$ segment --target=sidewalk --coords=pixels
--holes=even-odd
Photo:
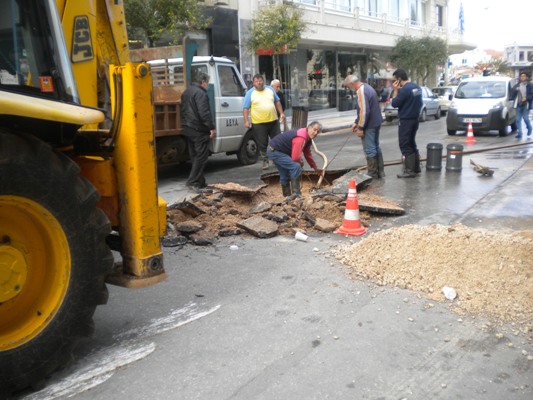
[[[334,109],[327,109],[323,110],[309,111],[307,121],[309,123],[313,121],[318,121],[322,124],[323,128],[323,132],[328,132],[343,129],[350,128],[355,118],[355,110],[343,111],[338,111]],[[291,128],[292,118],[291,116],[287,117],[287,122],[289,129]]]
[[[338,111],[334,109],[328,109],[324,110],[317,110],[308,112],[308,123],[315,121],[319,121],[323,127],[323,132],[330,132],[338,130],[350,128],[355,119],[355,110],[343,111]],[[287,123],[290,130],[292,121],[292,116],[287,117]],[[383,125],[390,124],[384,120]]]

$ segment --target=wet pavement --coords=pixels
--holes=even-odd
[[[513,133],[506,137],[476,134],[477,144],[467,144],[464,135],[450,136],[446,134],[435,135],[435,130],[444,131],[445,120],[421,123],[417,140],[422,159],[422,173],[415,179],[397,179],[396,174],[401,172],[396,136],[397,122],[385,123],[382,127],[382,145],[387,165],[385,179],[372,182],[368,189],[373,193],[396,201],[407,210],[407,214],[389,223],[418,223],[422,224],[439,223],[445,224],[462,222],[473,227],[487,227],[517,229],[531,229],[533,225],[533,159],[533,138],[515,139]],[[340,138],[350,134],[348,129],[353,121],[353,111],[340,112],[329,110],[309,112],[308,121],[319,120],[323,125],[328,141],[338,140],[328,148],[324,143],[326,138],[320,136],[317,141],[321,150],[328,151],[331,163],[331,155],[344,139]],[[218,155],[221,166],[216,166],[214,171],[206,173],[208,183],[234,182],[255,187],[263,183],[257,178],[264,172],[256,165],[234,168],[231,160],[226,160],[227,156]],[[159,187],[160,195],[170,204],[193,195],[183,184],[185,179],[175,178],[171,182],[162,180]],[[442,144],[442,159],[441,170],[428,170],[424,161],[428,154],[428,144]],[[476,172],[471,164],[470,160],[494,170],[493,176],[484,176]],[[454,149],[460,148],[461,160],[447,160],[450,145]],[[330,165],[329,169],[357,168],[357,165],[347,165],[346,161]],[[361,151],[356,147],[358,153],[361,160]],[[346,137],[352,142],[360,141]],[[359,166],[365,163],[360,161]]]
[[[533,397],[533,352],[531,341],[514,333],[513,326],[495,326],[480,315],[456,315],[446,302],[429,303],[422,293],[348,279],[343,268],[328,254],[334,245],[359,241],[376,230],[402,224],[458,223],[495,230],[533,228],[533,145],[524,139],[518,147],[513,137],[479,137],[475,145],[464,147],[459,170],[449,171],[443,159],[440,170],[425,170],[415,179],[396,179],[402,167],[394,158],[398,156],[394,125],[384,129],[387,178],[373,182],[366,190],[397,201],[407,210],[406,215],[382,218],[372,223],[366,236],[348,239],[345,235],[312,233],[306,243],[284,235],[262,240],[242,236],[223,238],[214,245],[163,249],[168,279],[158,285],[133,291],[111,286],[108,306],[96,308],[94,337],[85,340],[73,355],[73,364],[52,376],[42,391],[19,398],[26,400],[48,400],[68,398],[79,400],[108,399],[211,400],[215,399],[248,400],[325,399],[416,400],[438,399],[529,400]],[[208,182],[259,183],[260,165],[240,167],[235,158],[219,156],[209,162]],[[464,136],[450,138],[442,131],[442,121],[429,121],[421,128],[419,146],[424,156],[428,142],[441,142],[445,152],[448,144],[464,142]],[[183,188],[187,171],[172,171],[159,181],[160,194],[170,202],[189,193]],[[353,141],[339,167],[362,163],[360,141]],[[333,155],[344,141],[343,133],[331,133],[318,145]],[[492,177],[481,176],[470,166],[470,161],[495,169]],[[339,116],[326,126],[337,126]]]

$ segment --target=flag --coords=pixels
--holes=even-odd
[[[461,34],[464,33],[465,28],[464,15],[463,5],[461,1],[459,13],[459,31]]]

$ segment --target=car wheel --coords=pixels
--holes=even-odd
[[[392,122],[393,120],[393,118],[391,117],[386,117],[386,121],[388,122]]]
[[[498,130],[499,136],[503,137],[508,135],[508,129],[509,121],[508,117],[507,117],[502,127]]]
[[[440,119],[441,113],[441,111],[440,106],[437,110],[437,111],[434,117],[436,121],[437,120]]]
[[[448,129],[447,131],[448,135],[453,136],[455,136],[457,132],[456,130],[452,130]]]
[[[421,122],[425,122],[427,119],[427,110],[425,109],[423,109],[420,115],[419,120]]]

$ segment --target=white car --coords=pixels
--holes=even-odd
[[[421,122],[425,122],[428,116],[433,116],[436,120],[440,118],[441,114],[441,108],[437,97],[428,87],[422,86],[421,89],[423,103],[422,107],[420,111],[419,120]],[[384,113],[386,121],[391,122],[393,119],[398,118],[398,109],[391,106],[391,99],[389,98],[386,102]]]
[[[472,124],[473,132],[497,130],[500,136],[506,136],[509,132],[507,126],[511,125],[511,131],[516,131],[516,112],[513,105],[514,101],[514,95],[512,91],[511,78],[494,76],[496,77],[480,77],[464,79],[458,87],[449,108],[446,121],[448,135],[454,135],[459,131],[467,131],[469,124]]]
[[[448,110],[451,102],[455,93],[457,86],[441,86],[439,87],[432,88],[432,92],[437,96],[441,109],[441,115],[444,116]]]

